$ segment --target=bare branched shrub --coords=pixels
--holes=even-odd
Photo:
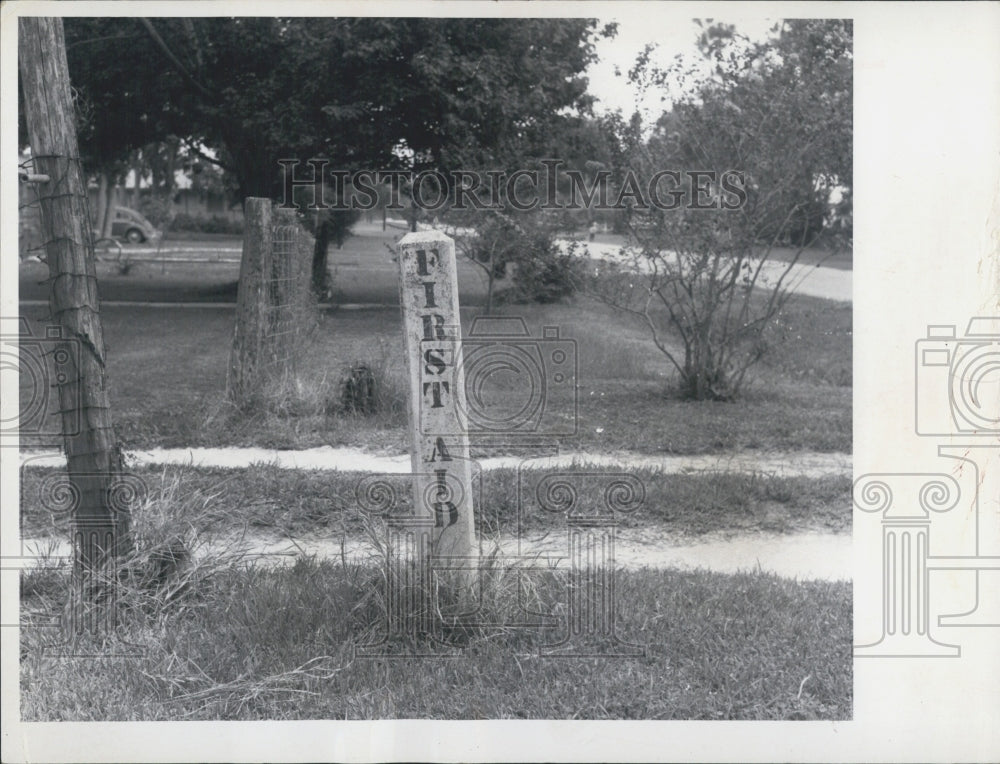
[[[616,124],[624,157],[622,171],[632,174],[643,188],[654,189],[660,204],[634,205],[626,216],[632,246],[616,263],[597,265],[590,274],[589,285],[596,295],[644,320],[654,344],[678,372],[681,394],[692,399],[730,400],[738,395],[751,368],[770,348],[768,332],[790,293],[802,253],[816,238],[817,219],[829,229],[826,243],[843,244],[838,235],[850,231],[851,145],[851,22],[837,21],[787,22],[772,39],[753,44],[722,24],[707,28],[701,40],[703,59],[694,64],[680,60],[666,70],[656,69],[646,52],[631,73],[632,80],[644,87],[666,91],[675,102],[651,128],[637,119]]]

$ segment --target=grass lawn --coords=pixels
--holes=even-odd
[[[619,572],[616,580],[618,637],[646,648],[644,657],[537,657],[541,647],[558,641],[561,629],[509,625],[525,618],[516,604],[524,583],[498,571],[487,580],[479,625],[447,629],[441,636],[457,654],[448,658],[367,658],[355,655],[355,645],[377,642],[385,620],[377,568],[304,558],[291,567],[218,567],[170,602],[126,595],[122,637],[144,649],[142,656],[102,659],[47,656],[43,648],[58,641],[58,630],[29,626],[52,616],[50,602],[62,600],[66,580],[52,571],[29,574],[21,583],[26,596],[21,651],[21,713],[23,720],[331,719],[412,718],[453,719],[846,719],[851,717],[851,591],[850,584],[792,581],[761,573],[731,575],[646,569]],[[565,616],[565,584],[558,574],[541,574],[530,588],[530,607],[557,617]],[[585,648],[607,651],[607,642]]]
[[[242,241],[239,237],[221,237],[215,240],[167,241],[163,249],[184,248],[182,253],[161,253],[162,258],[204,259],[206,262],[143,262],[141,258],[156,256],[156,247],[141,247],[138,255],[123,255],[122,261],[129,263],[126,273],[115,261],[118,252],[112,248],[97,265],[100,298],[107,301],[174,302],[236,302],[240,252],[219,252],[218,249],[241,249]],[[334,303],[363,303],[398,304],[398,268],[389,249],[404,232],[391,230],[384,235],[366,235],[351,237],[342,248],[331,247],[328,254],[330,271],[335,290],[333,296]],[[37,262],[24,262],[19,269],[19,295],[22,300],[48,300],[47,266]],[[465,304],[478,305],[483,303],[486,292],[480,268],[460,258],[458,266],[460,292]],[[216,263],[210,260],[220,257],[238,262]]]
[[[116,428],[126,447],[251,445],[280,448],[301,448],[326,444],[406,451],[404,377],[399,313],[391,309],[322,313],[315,331],[299,340],[294,385],[250,416],[233,411],[224,401],[234,313],[225,309],[108,307],[103,310],[111,397]],[[570,304],[503,307],[499,315],[523,317],[533,337],[541,336],[543,326],[560,326],[560,336],[575,341],[579,371],[575,413],[571,400],[545,413],[564,432],[569,432],[575,415],[577,434],[541,438],[569,449],[618,450],[686,454],[750,449],[851,451],[851,305],[797,296],[783,310],[770,351],[756,369],[754,381],[738,403],[680,401],[669,394],[672,371],[636,321],[582,297]],[[383,386],[385,409],[373,419],[338,414],[340,380],[355,361],[364,361],[376,369]],[[525,381],[513,376],[496,384],[500,405],[518,405]],[[41,306],[24,306],[22,312],[37,330],[47,311]],[[462,310],[463,326],[469,327],[478,309],[471,307]],[[41,445],[37,440],[22,436],[24,446]]]
[[[384,571],[375,557],[362,561],[301,556],[291,566],[265,565],[226,543],[247,529],[294,536],[325,529],[362,539],[373,524],[359,512],[354,490],[361,475],[252,466],[244,469],[138,468],[148,496],[135,513],[133,573],[121,590],[123,638],[144,648],[141,656],[99,660],[55,657],[44,650],[59,640],[59,629],[46,628],[68,600],[69,575],[62,568],[33,570],[22,574],[21,713],[25,720],[299,719],[437,718],[732,719],[848,719],[852,712],[851,584],[783,579],[760,571],[737,574],[643,568],[616,571],[617,634],[646,649],[642,657],[539,657],[542,647],[558,640],[559,629],[524,626],[521,604],[567,622],[567,574],[559,569],[516,576],[498,562],[486,571],[476,621],[447,624],[440,635],[455,657],[368,659],[355,654],[355,646],[376,641],[385,624]],[[106,306],[103,311],[113,418],[125,448],[206,446],[308,447],[328,444],[402,453],[408,449],[399,310],[324,311],[296,343],[294,377],[250,415],[237,412],[224,402],[235,311],[207,306],[168,308]],[[761,450],[851,451],[851,306],[797,296],[784,308],[754,382],[737,403],[683,402],[670,394],[672,371],[635,320],[585,298],[559,305],[505,306],[499,315],[523,317],[534,338],[551,325],[576,344],[576,396],[544,411],[557,433],[539,432],[538,442],[572,451],[695,454]],[[723,533],[850,530],[850,477],[781,477],[760,473],[669,474],[633,469],[645,486],[646,502],[625,526],[667,528],[678,540]],[[106,262],[99,273],[103,300],[234,302],[237,265],[137,265],[125,275]],[[397,278],[382,236],[361,236],[330,254],[340,301],[396,303]],[[518,474],[507,468],[483,473],[478,525],[486,537],[511,534],[519,516]],[[371,418],[344,414],[340,408],[340,380],[356,361],[374,368],[382,409]],[[42,508],[38,492],[47,469],[22,471],[21,534],[65,538],[69,528]],[[470,328],[484,290],[473,266],[460,267],[463,327]],[[517,408],[526,385],[523,377],[500,374],[491,381],[490,406]],[[543,534],[565,527],[563,518],[521,508],[522,529]],[[21,299],[47,299],[41,266],[21,266]],[[161,568],[178,544],[210,550],[178,569]],[[38,329],[47,309],[23,305],[22,312]],[[24,437],[22,446],[62,444]]]
[[[136,522],[189,529],[198,534],[238,534],[245,528],[267,530],[292,536],[320,529],[338,531],[354,536],[364,533],[365,520],[356,497],[356,487],[367,474],[294,470],[256,464],[246,469],[211,469],[187,467],[140,468],[134,472],[146,486],[147,503],[136,509]],[[622,519],[624,527],[662,526],[679,538],[761,531],[780,534],[812,531],[849,532],[851,525],[851,476],[808,477],[779,477],[756,473],[667,474],[641,469],[630,470],[645,486],[645,502],[637,512]],[[488,538],[496,533],[514,534],[520,517],[522,530],[563,529],[563,518],[541,510],[533,498],[536,481],[550,473],[532,470],[520,478],[514,469],[500,469],[482,473],[474,485],[478,526]],[[21,531],[23,536],[68,535],[67,517],[46,510],[42,497],[43,480],[56,469],[24,469],[21,477]],[[398,494],[409,502],[410,482],[404,474],[387,478]],[[583,494],[578,508],[585,511],[596,498]]]
[[[120,437],[129,447],[243,445],[298,448],[327,444],[360,445],[377,449],[405,450],[404,371],[399,313],[393,309],[322,313],[315,331],[297,339],[298,364],[293,385],[250,417],[230,410],[223,400],[235,313],[224,309],[112,307],[103,309],[113,413]],[[506,306],[500,314],[522,316],[536,338],[545,326],[559,325],[561,337],[575,340],[579,367],[577,405],[550,412],[565,433],[575,418],[578,434],[554,439],[566,447],[607,451],[622,449],[659,453],[694,453],[752,449],[851,451],[851,306],[805,297],[794,298],[783,311],[754,383],[738,403],[683,403],[667,394],[674,372],[648,339],[645,328],[634,319],[582,297],[569,305]],[[164,302],[235,302],[239,264],[137,264],[125,275],[111,262],[98,267],[101,299]],[[337,301],[398,304],[398,277],[388,247],[403,232],[369,227],[329,254]],[[337,414],[339,383],[347,368],[356,361],[365,361],[381,373],[387,406],[377,418],[358,420]],[[467,331],[486,293],[479,269],[459,259],[463,325]],[[26,262],[20,268],[20,298],[48,300],[47,272],[42,264]],[[516,407],[524,380],[511,379],[493,391]],[[167,246],[201,247],[240,247],[239,237],[209,242],[168,241]],[[22,306],[22,315],[43,322],[48,310],[42,306]],[[25,445],[40,445],[25,437]]]
[[[107,647],[86,650],[92,657],[61,657],[45,652],[59,641],[59,630],[50,628],[68,600],[66,569],[39,569],[22,573],[21,713],[24,720],[319,719],[421,718],[444,719],[850,719],[852,712],[852,606],[850,583],[783,579],[761,571],[724,575],[701,570],[621,569],[616,572],[616,635],[645,649],[641,656],[606,655],[613,646],[597,638],[580,643],[590,657],[541,657],[544,647],[560,641],[567,612],[566,572],[537,571],[518,577],[499,560],[487,566],[473,623],[442,622],[439,633],[452,657],[372,659],[356,654],[356,646],[375,643],[385,631],[384,577],[376,552],[361,562],[301,555],[289,566],[264,565],[242,552],[234,538],[259,529],[294,536],[327,527],[358,539],[374,526],[360,514],[353,491],[360,474],[300,471],[257,465],[246,469],[144,468],[136,472],[147,485],[147,499],[134,513],[136,577],[121,587],[121,638],[142,648],[142,655],[95,660]],[[639,470],[647,502],[626,524],[667,527],[680,539],[718,532],[844,530],[850,525],[849,477],[810,479],[736,473],[669,475]],[[515,526],[517,477],[513,470],[494,470],[483,475],[480,527],[487,539]],[[22,534],[67,536],[65,517],[57,521],[39,505],[40,486],[50,469],[22,471]],[[174,555],[179,538],[190,549],[213,549],[179,571],[161,574],[165,549]],[[535,511],[522,514],[529,537],[563,528],[562,518]],[[526,627],[522,601],[531,612],[554,616],[557,627]],[[413,644],[392,640],[390,649],[405,652]],[[391,478],[402,489],[406,477]]]

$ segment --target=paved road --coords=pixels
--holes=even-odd
[[[158,251],[152,247],[122,247],[123,256],[135,262],[209,262],[234,264],[239,262],[241,246],[235,241],[205,242],[189,241],[172,243]],[[797,264],[792,266],[785,281],[795,293],[844,302],[852,302],[853,273],[838,260],[835,266]],[[395,273],[396,268],[387,250],[357,247],[359,242],[365,239],[394,240],[401,232],[391,229],[383,234],[380,226],[366,224],[358,233],[354,246],[349,242],[343,250],[330,249],[330,265],[338,270]],[[613,243],[589,242],[577,242],[584,245],[587,256],[596,259],[621,263],[641,270],[643,265],[627,258],[623,260],[621,246]],[[774,283],[788,267],[784,262],[772,261],[764,264],[760,281]],[[472,265],[462,262],[463,269],[479,275]],[[118,251],[112,250],[105,256],[114,259]],[[569,240],[560,240],[562,247],[569,245]]]
[[[830,267],[795,264],[791,268],[785,281],[795,293],[844,302],[852,302],[853,271]],[[587,243],[585,245],[590,256],[596,259],[619,263],[641,270],[642,264],[628,258],[623,259],[621,247],[613,244]],[[761,280],[773,283],[779,278],[789,266],[781,262],[766,262],[762,266]]]

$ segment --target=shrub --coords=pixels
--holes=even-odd
[[[363,357],[347,366],[336,387],[320,392],[322,411],[328,416],[366,417],[383,422],[405,421],[407,386],[405,371],[397,364],[387,346],[381,342]]]
[[[556,235],[561,221],[536,213],[516,216],[488,210],[471,222],[474,233],[459,238],[458,247],[461,253],[483,270],[488,281],[488,294],[486,312],[490,311],[494,296],[494,281],[510,274],[514,283],[495,295],[498,301],[513,303],[552,303],[570,297],[576,290],[579,261],[573,246],[564,251],[556,242]]]
[[[244,227],[243,219],[232,219],[219,215],[214,215],[210,217],[200,215],[196,216],[185,213],[177,213],[171,226],[172,230],[211,234],[219,234],[242,235]]]
[[[341,382],[341,407],[344,412],[370,415],[376,412],[378,404],[378,385],[373,371],[368,364],[360,362],[352,365],[348,373]]]
[[[140,197],[138,207],[138,211],[152,223],[156,227],[163,230],[173,227],[173,210],[170,201],[156,196],[145,195]]]
[[[566,251],[562,251],[550,238],[546,243],[536,239],[534,248],[528,251],[525,257],[517,261],[513,276],[514,286],[502,293],[501,298],[509,302],[532,302],[544,304],[558,302],[570,297],[575,293],[582,266],[579,258],[576,254],[576,245],[572,243]]]

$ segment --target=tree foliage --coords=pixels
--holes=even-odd
[[[71,41],[71,71],[76,87],[90,99],[100,117],[91,137],[92,146],[113,154],[170,132],[218,151],[218,161],[236,174],[242,195],[276,196],[281,192],[278,158],[328,157],[340,169],[400,166],[400,147],[411,149],[426,164],[445,168],[470,148],[496,148],[545,131],[562,109],[588,104],[583,70],[593,58],[594,21],[577,19],[285,18],[248,18],[66,19]]]
[[[201,158],[231,171],[241,196],[284,198],[279,159],[327,158],[336,170],[381,169],[454,169],[474,160],[515,163],[567,119],[566,109],[585,110],[591,105],[583,72],[594,57],[595,21],[578,19],[368,18],[247,18],[67,19],[74,83],[94,115],[83,138],[97,164],[123,160],[136,148],[171,135],[182,137],[189,150],[212,149]],[[316,292],[326,292],[326,243],[341,239],[356,215],[330,213],[309,218],[317,239],[313,265]]]
[[[73,89],[82,158],[89,172],[95,172],[125,166],[130,153],[151,143],[165,140],[170,134],[172,125],[169,82],[160,66],[154,66],[145,34],[131,18],[71,17],[64,19],[68,63]]]

